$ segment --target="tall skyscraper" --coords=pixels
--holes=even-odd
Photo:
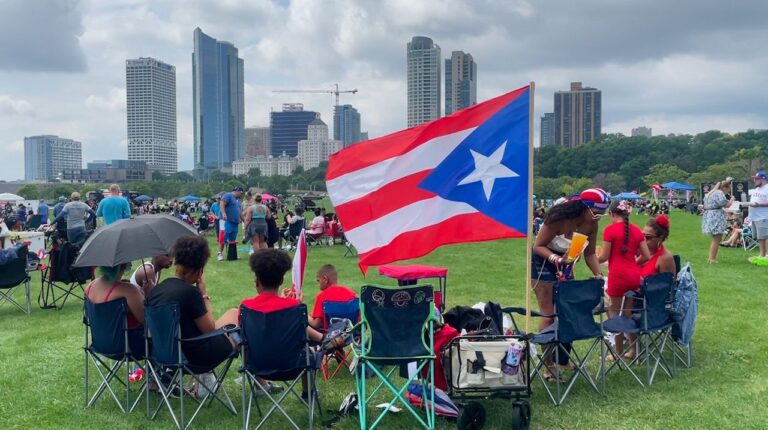
[[[266,156],[271,154],[271,150],[270,127],[250,127],[245,129],[246,141],[246,157]]]
[[[319,118],[317,118],[308,125],[308,136],[306,140],[300,140],[298,143],[298,153],[297,157],[299,165],[303,167],[305,170],[318,167],[321,161],[327,161],[330,155],[342,149],[342,142],[338,140],[333,140],[329,139],[328,126]]]
[[[431,38],[422,36],[414,36],[407,46],[407,125],[411,127],[437,119],[441,116],[441,49]]]
[[[601,134],[601,91],[595,88],[583,87],[581,82],[572,82],[570,91],[559,91],[554,94],[554,144],[569,148],[573,148],[579,145],[599,138]]]
[[[476,90],[477,76],[477,65],[474,61],[472,55],[461,51],[453,51],[450,59],[445,59],[445,116],[449,115],[457,111],[476,104],[477,102]]]
[[[313,111],[304,111],[302,103],[287,103],[282,105],[282,112],[271,112],[270,117],[271,153],[274,157],[280,156],[284,153],[291,157],[297,156],[298,150],[298,142],[301,140],[306,140],[308,136],[308,125],[320,115]]]
[[[554,113],[546,113],[541,117],[540,134],[540,147],[549,146],[554,144],[554,119],[555,121]]]
[[[636,137],[634,136],[639,136],[652,137],[652,128],[647,127],[643,126],[638,126],[640,127],[633,128],[631,131],[631,136]]]
[[[238,49],[230,42],[220,42],[202,32],[199,27],[194,30],[194,52],[192,58],[193,90],[194,138],[194,164],[196,169],[219,169],[230,166],[233,161],[244,157],[246,143],[244,129],[244,69],[243,60],[238,57]]]
[[[334,139],[342,142],[342,147],[346,147],[361,141],[361,121],[359,112],[351,105],[347,104],[334,107]]]
[[[175,67],[152,58],[126,59],[127,121],[128,147],[128,159],[142,161],[154,166],[162,173],[167,175],[177,172],[177,121],[176,98],[176,80]]]
[[[81,142],[52,135],[24,137],[25,171],[25,181],[49,181],[56,178],[66,169],[80,169],[82,165],[82,147]]]

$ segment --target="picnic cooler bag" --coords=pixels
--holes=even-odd
[[[446,363],[451,369],[449,385],[456,389],[479,388],[500,388],[527,387],[527,370],[525,366],[525,343],[513,338],[506,338],[497,340],[481,341],[460,340],[452,343],[448,352],[445,356],[452,362]],[[508,352],[513,354],[508,362]],[[509,363],[516,363],[516,366],[510,366]]]

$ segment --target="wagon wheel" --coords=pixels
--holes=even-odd
[[[531,411],[530,404],[526,401],[519,401],[513,403],[512,417],[512,426],[513,430],[528,430],[530,425],[531,417]]]
[[[483,428],[486,418],[486,412],[484,407],[478,402],[470,401],[464,406],[460,412],[457,423],[458,430],[479,430]]]

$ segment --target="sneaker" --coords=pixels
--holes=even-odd
[[[222,261],[224,260],[224,256],[223,256],[222,252],[218,252],[217,255],[217,261]]]

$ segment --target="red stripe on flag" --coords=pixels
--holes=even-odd
[[[432,171],[428,170],[407,176],[387,184],[363,197],[335,207],[338,217],[343,220],[343,227],[348,231],[381,217],[410,204],[436,196],[434,193],[418,188],[418,184]]]
[[[525,237],[525,233],[514,230],[479,212],[478,213],[459,215],[425,228],[407,232],[397,236],[389,244],[359,255],[359,265],[364,274],[369,266],[376,266],[406,259],[422,257],[438,247],[445,245],[467,242],[467,237],[471,237],[473,242],[487,241],[505,238],[520,238]]]
[[[426,142],[440,136],[457,132],[468,128],[475,127],[488,119],[522,93],[527,90],[528,86],[521,88],[458,112],[448,117],[442,118],[432,122],[353,145],[331,155],[325,180],[331,180],[350,172],[355,171],[408,152]]]

